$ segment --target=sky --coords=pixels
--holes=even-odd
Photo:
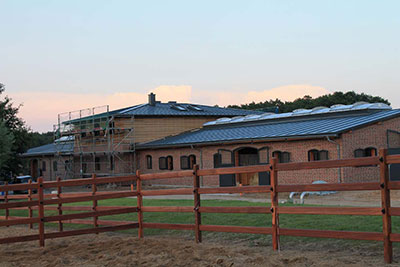
[[[5,94],[12,98],[15,104],[23,104],[19,114],[34,131],[51,131],[57,120],[57,114],[97,106],[109,105],[110,109],[125,107],[146,102],[148,92],[155,92],[159,101],[177,101],[224,106],[234,104],[265,101],[271,99],[293,100],[306,94],[314,97],[336,91],[353,91],[382,96],[388,99],[394,108],[400,108],[400,1],[341,1],[291,1],[287,0],[261,1],[92,1],[49,1],[0,0],[0,82],[6,86]]]

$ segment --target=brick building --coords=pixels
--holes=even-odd
[[[224,117],[225,118],[256,114],[262,114],[262,112],[202,105],[172,101],[165,103],[156,100],[156,95],[151,92],[147,103],[112,111],[108,111],[108,106],[102,109],[94,108],[59,114],[58,123],[55,127],[54,133],[56,141],[52,144],[30,149],[22,155],[29,160],[30,174],[34,177],[42,176],[47,180],[55,180],[57,176],[68,179],[82,177],[90,177],[93,172],[99,176],[120,175],[135,173],[138,159],[136,152],[136,146],[141,143],[147,142],[199,128],[205,123]]]
[[[212,122],[205,123],[202,128],[150,142],[139,144],[136,148],[138,159],[137,167],[142,173],[165,172],[173,170],[190,169],[194,163],[199,164],[201,168],[211,168],[265,164],[269,162],[272,156],[276,156],[280,162],[298,162],[372,156],[377,154],[380,148],[389,148],[389,152],[396,153],[400,145],[400,109],[394,109],[384,104],[356,103],[352,105],[336,105],[329,108],[320,107],[309,110],[297,110],[291,113],[275,114],[269,113],[231,118],[222,118]],[[279,177],[280,183],[310,183],[314,181],[341,182],[376,181],[379,171],[376,166],[365,166],[356,168],[325,169],[290,172],[280,172]],[[202,184],[208,186],[227,186],[269,184],[269,173],[254,173],[252,174],[226,175],[202,177]],[[191,185],[193,180],[189,179],[167,180],[169,184],[184,184]],[[395,178],[399,166],[391,166],[391,177]],[[160,180],[152,183],[167,183]]]

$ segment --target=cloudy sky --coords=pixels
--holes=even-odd
[[[262,101],[272,98],[291,100],[306,94],[316,96],[338,90],[363,92],[388,98],[393,107],[400,107],[400,1],[306,1],[116,1],[28,1],[0,0],[0,82],[6,85],[6,92],[18,104],[23,103],[20,114],[33,129],[39,131],[51,130],[59,113],[95,106],[109,105],[113,109],[145,102],[149,91],[155,92],[159,101],[173,100],[205,104],[227,105]]]

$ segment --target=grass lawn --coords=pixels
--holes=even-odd
[[[310,229],[381,232],[382,226],[382,216],[360,216],[338,215],[294,215],[280,214],[280,227],[285,228]],[[202,224],[249,226],[271,226],[271,215],[267,214],[230,214],[202,213]],[[194,223],[194,215],[191,213],[157,213],[149,212],[144,214],[144,222],[177,223],[185,223],[190,224]],[[211,238],[219,238],[228,239],[241,238],[263,242],[270,242],[270,237],[260,235],[240,234],[204,232],[204,239]],[[144,198],[144,206],[193,206],[193,200],[179,200],[167,199],[163,200],[155,199],[148,199]],[[263,206],[268,204],[243,201],[221,200],[202,200],[202,206]],[[118,199],[102,200],[98,202],[100,206],[136,206],[136,199],[128,198]],[[151,229],[145,229],[144,235],[193,235],[193,231],[182,231]],[[137,221],[137,216],[136,212],[131,214],[125,214],[99,217],[100,219],[105,220]],[[392,216],[392,231],[400,233],[400,218]],[[27,210],[10,210],[10,216],[28,216]],[[281,237],[282,241],[293,241],[301,239],[305,241],[310,240],[319,240],[314,238]],[[89,228],[92,226],[87,225],[65,224],[65,228]],[[63,204],[70,206],[91,206],[91,202],[79,202],[81,203]],[[46,211],[45,215],[55,215],[58,211]],[[136,235],[137,230],[128,230],[127,232]],[[57,227],[57,225],[49,223],[45,227]],[[361,241],[343,240],[342,242],[363,242]],[[0,210],[0,214],[4,216],[4,210]],[[69,212],[65,211],[64,214],[71,213],[77,213],[73,211]],[[294,204],[281,204],[283,206],[292,205]]]

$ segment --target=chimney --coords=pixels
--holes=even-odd
[[[155,106],[156,102],[156,95],[151,92],[148,96],[148,104],[151,106]]]

